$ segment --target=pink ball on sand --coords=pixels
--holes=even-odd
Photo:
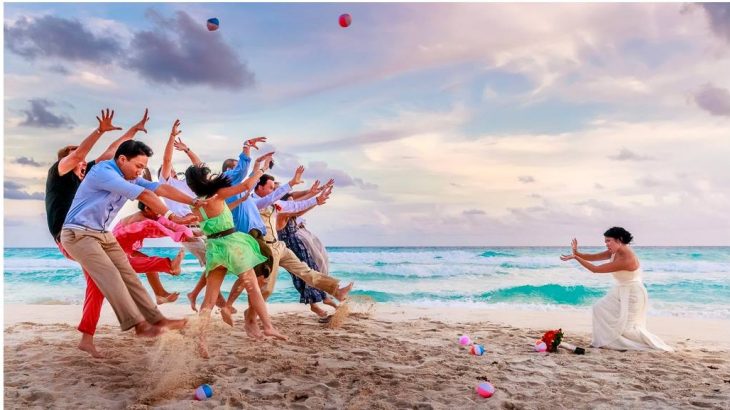
[[[491,397],[495,392],[495,388],[492,384],[488,382],[483,382],[485,383],[480,383],[476,388],[476,392],[482,397],[487,398]]]
[[[459,338],[459,342],[461,346],[467,346],[472,343],[468,335],[463,335]]]
[[[537,340],[535,343],[534,350],[537,352],[546,352],[547,350],[547,345],[541,340]]]

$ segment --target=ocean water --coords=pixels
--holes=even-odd
[[[537,310],[566,309],[587,309],[614,284],[611,275],[589,273],[574,262],[560,262],[559,255],[569,249],[552,247],[480,248],[368,248],[328,247],[331,263],[331,274],[343,280],[357,282],[353,294],[368,296],[379,302],[393,302],[423,306],[472,306]],[[650,316],[680,316],[730,319],[730,247],[635,247],[642,263],[644,281],[650,297]],[[4,294],[6,303],[82,304],[85,288],[85,281],[78,265],[64,258],[56,248],[16,249],[4,249]],[[186,303],[185,293],[192,289],[202,270],[189,253],[183,263],[183,273],[177,277],[161,274],[162,281],[167,290],[182,293],[178,303]],[[293,287],[290,275],[282,270],[279,275],[275,292],[270,299],[271,303],[299,302],[299,295]],[[173,257],[176,251],[172,248],[145,248],[146,254]],[[229,276],[222,287],[229,290],[234,278]],[[599,251],[603,248],[584,248],[584,252]],[[149,288],[142,274],[142,282]]]

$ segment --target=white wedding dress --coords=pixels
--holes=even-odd
[[[653,350],[674,351],[671,347],[667,345],[658,337],[649,332],[646,328],[646,316],[648,305],[648,295],[641,279],[641,268],[634,271],[619,271],[611,273],[618,283],[602,298],[593,307],[593,327],[592,346],[610,349],[623,350]]]

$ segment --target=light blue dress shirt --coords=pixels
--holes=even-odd
[[[126,180],[114,159],[101,162],[92,168],[83,180],[78,189],[64,223],[63,228],[81,228],[104,232],[109,230],[109,226],[119,211],[128,200],[134,200],[146,189],[153,191],[157,189],[159,183],[152,182],[140,177],[133,181]]]

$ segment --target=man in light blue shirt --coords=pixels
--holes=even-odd
[[[134,328],[138,336],[151,337],[159,335],[165,328],[178,329],[185,326],[186,320],[169,320],[164,317],[141,283],[131,266],[126,255],[110,231],[110,224],[127,200],[139,199],[155,212],[164,216],[179,224],[188,224],[198,219],[193,215],[183,218],[178,217],[168,210],[158,195],[197,207],[204,202],[190,197],[170,186],[147,181],[140,176],[153,152],[149,147],[140,141],[130,140],[121,144],[116,152],[113,160],[104,161],[94,166],[81,183],[65,220],[61,234],[62,245],[71,256],[82,265],[91,277],[104,297],[108,299],[120,323],[122,330]],[[94,298],[98,306],[98,310],[84,308],[84,315],[97,316],[104,298]]]

